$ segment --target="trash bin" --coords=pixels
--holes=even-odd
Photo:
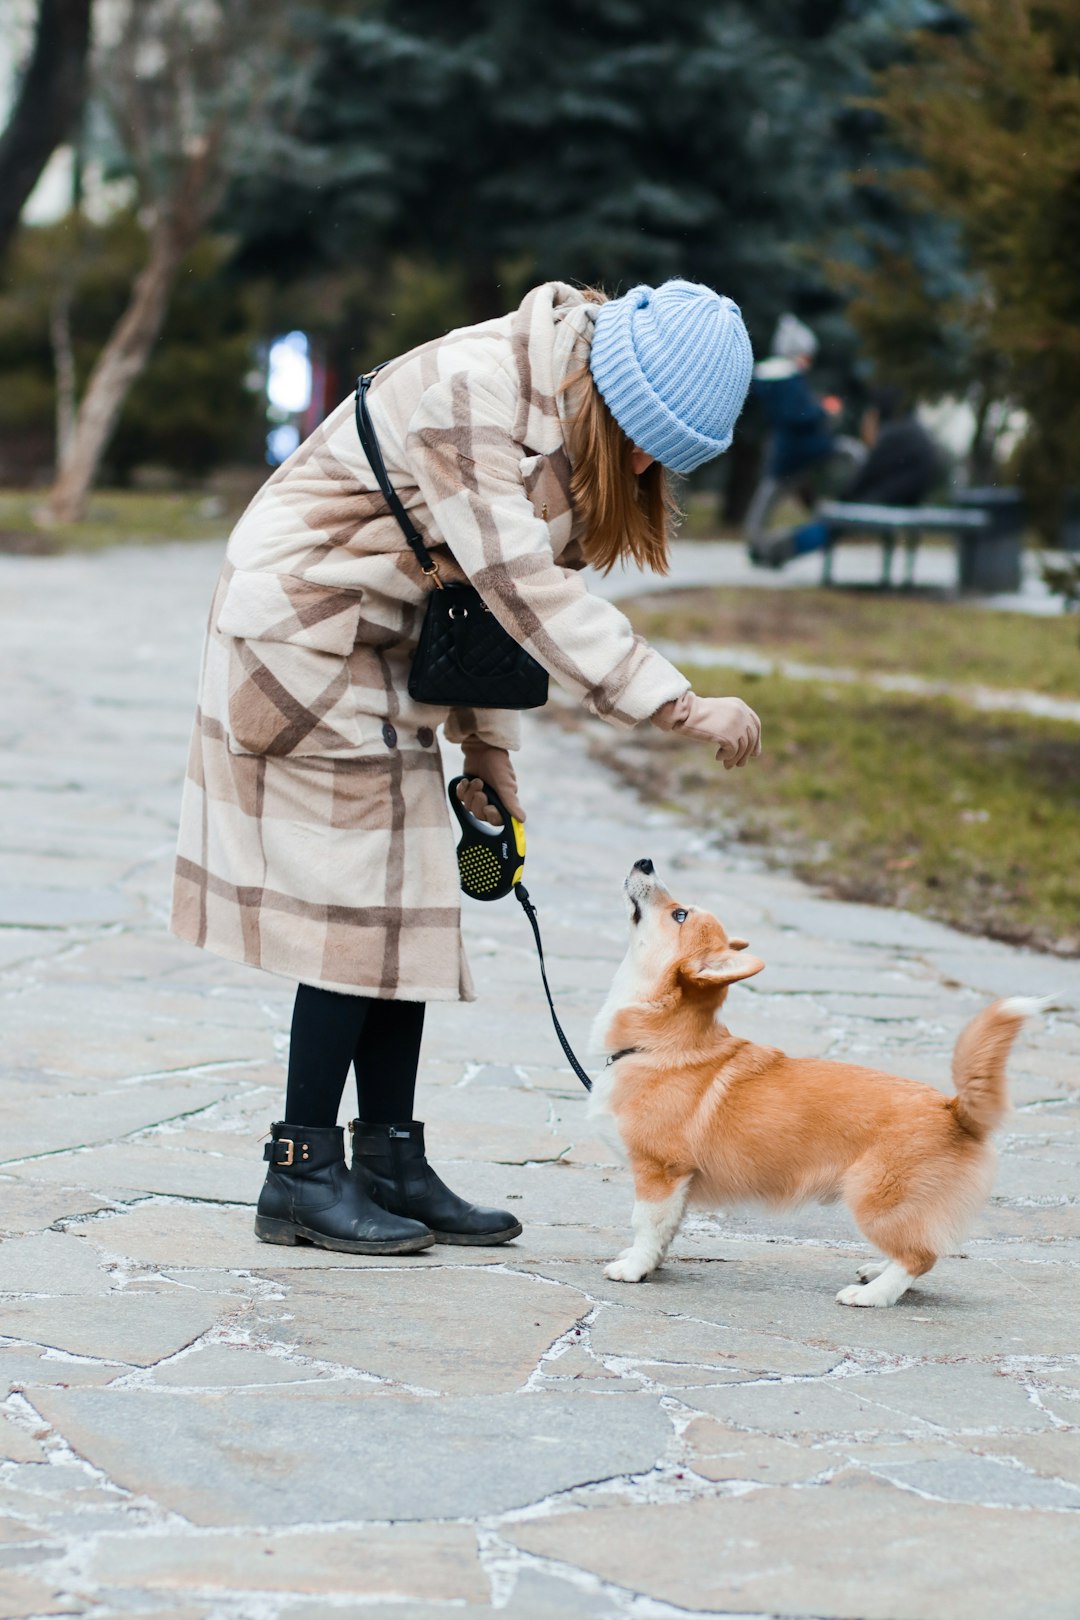
[[[1026,514],[1024,499],[1020,489],[991,486],[957,491],[952,498],[955,505],[962,508],[976,508],[986,513],[989,525],[980,531],[958,536],[959,583],[962,590],[991,594],[1019,591],[1022,579],[1021,561]]]

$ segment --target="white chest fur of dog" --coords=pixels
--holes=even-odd
[[[674,900],[645,859],[636,863],[624,884],[630,922],[630,945],[593,1029],[593,1047],[612,1058],[595,1083],[588,1112],[613,1118],[634,1177],[633,1243],[605,1268],[608,1278],[640,1282],[661,1263],[690,1201],[707,1207],[755,1200],[778,1205],[844,1197],[859,1227],[885,1258],[859,1268],[861,1282],[839,1291],[838,1302],[860,1306],[890,1306],[962,1236],[990,1192],[995,1158],[989,1135],[1008,1108],[1004,1064],[1022,1020],[1042,1004],[1033,998],[1011,997],[987,1007],[960,1033],[951,1067],[957,1095],[949,1097],[926,1085],[855,1065],[788,1057],[781,1051],[736,1038],[717,1018],[731,984],[762,971],[765,965],[710,914]]]

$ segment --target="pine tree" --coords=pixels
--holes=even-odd
[[[317,42],[313,71],[282,80],[276,139],[230,200],[229,223],[246,237],[241,262],[288,278],[333,265],[352,269],[347,341],[358,360],[387,352],[409,263],[446,288],[446,323],[503,313],[531,283],[548,277],[603,284],[611,291],[677,274],[705,281],[738,299],[758,350],[764,352],[778,315],[788,307],[811,319],[823,339],[822,383],[850,384],[855,346],[840,294],[825,275],[824,241],[867,214],[866,191],[853,189],[850,172],[863,159],[869,115],[851,108],[851,98],[871,89],[870,71],[894,59],[907,30],[940,14],[932,0],[550,0],[543,6],[474,0],[449,8],[435,0],[372,0],[358,15],[326,10],[325,2],[308,10],[308,27]],[[728,516],[735,518],[754,484],[761,427],[749,416],[724,467]]]
[[[248,233],[248,261],[294,268],[334,259],[379,266],[393,253],[432,258],[461,272],[474,319],[501,312],[507,302],[505,282],[555,276],[616,286],[678,274],[707,281],[736,295],[760,344],[785,306],[827,311],[840,302],[802,246],[845,218],[851,202],[850,151],[843,132],[847,98],[869,87],[866,65],[895,52],[896,34],[930,12],[921,0],[550,0],[542,7],[473,0],[449,8],[436,0],[381,0],[356,15],[310,13],[321,47],[292,119],[286,117],[263,174],[250,175],[230,215]]]

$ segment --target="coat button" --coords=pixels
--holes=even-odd
[[[417,739],[421,746],[425,748],[431,747],[434,741],[434,733],[432,729],[426,726],[421,726],[417,732]]]
[[[382,728],[382,737],[385,744],[388,748],[392,749],[397,746],[397,733],[395,728],[390,722],[386,722]]]

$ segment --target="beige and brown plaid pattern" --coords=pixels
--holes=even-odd
[[[343,402],[259,491],[231,537],[211,611],[196,725],[181,813],[173,927],[180,936],[225,956],[329,988],[404,999],[472,999],[472,988],[460,940],[457,871],[435,735],[440,724],[449,742],[473,733],[496,746],[517,747],[517,716],[511,711],[456,711],[414,704],[406,681],[428,588],[396,522],[387,511],[357,439],[351,398]],[[579,573],[583,556],[569,493],[571,468],[564,441],[568,397],[559,385],[587,361],[593,311],[574,290],[553,282],[533,290],[512,316],[453,332],[402,357],[381,373],[370,391],[370,408],[392,482],[447,576],[469,577],[505,627],[593,712],[622,727],[636,724],[689,687],[684,677],[642,641],[615,606],[588,594]]]
[[[171,927],[179,936],[224,956],[310,983],[351,993],[419,1000],[472,1000],[473,990],[460,936],[460,894],[435,725],[445,714],[414,705],[406,718],[395,696],[408,662],[400,648],[386,651],[358,645],[348,658],[309,648],[305,680],[285,686],[275,675],[275,657],[282,644],[226,636],[216,629],[232,578],[226,563],[215,595],[205,653],[201,703],[196,719],[181,810]],[[356,698],[370,692],[367,713]],[[217,715],[202,705],[217,701]]]

